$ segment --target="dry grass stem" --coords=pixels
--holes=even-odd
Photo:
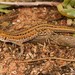
[[[68,59],[55,57],[45,57],[47,58],[42,58],[31,60],[31,59],[23,61],[18,61],[20,60],[14,62],[25,63],[23,62],[27,63],[39,61],[46,60],[51,60],[49,59],[54,60],[60,60],[72,62],[75,62],[75,59]]]
[[[23,6],[34,6],[45,5],[52,6],[56,6],[60,3],[58,2],[0,2],[0,4],[5,4],[10,5]]]

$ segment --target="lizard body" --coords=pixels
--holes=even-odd
[[[22,41],[22,43],[30,40],[36,36],[38,36],[39,33],[45,31],[43,30],[48,30],[48,29],[53,31],[56,32],[66,32],[75,33],[75,29],[73,28],[68,27],[64,26],[58,26],[47,24],[40,24],[42,25],[38,25],[27,29],[26,31],[24,30],[21,32],[15,34],[10,32],[9,33],[2,31],[0,31],[0,40],[2,38],[3,39],[2,42],[4,39],[4,42],[14,42],[12,41],[17,42],[19,42],[20,39]]]
[[[64,26],[57,26],[49,24],[39,24],[41,25],[37,25],[33,27],[29,28],[26,30],[24,30],[18,33],[12,33],[10,32],[8,33],[4,31],[0,30],[0,40],[4,42],[9,42],[19,45],[21,47],[21,51],[20,55],[24,54],[23,53],[23,50],[24,48],[22,44],[25,42],[26,42],[33,39],[38,36],[39,36],[39,34],[45,31],[47,32],[47,30],[53,31],[56,32],[64,32],[75,33],[75,29],[73,28],[68,27]]]

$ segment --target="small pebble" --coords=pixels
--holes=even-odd
[[[72,23],[72,19],[67,19],[67,25],[70,26],[71,26],[73,22]]]
[[[16,75],[18,73],[16,71],[12,71],[12,74]]]
[[[19,20],[17,20],[17,22],[22,22]]]
[[[0,53],[2,50],[2,48],[0,48]]]

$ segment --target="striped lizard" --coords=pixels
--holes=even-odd
[[[18,33],[5,32],[5,31],[0,30],[0,40],[4,42],[10,42],[18,45],[22,48],[20,48],[21,50],[20,57],[22,55],[24,48],[23,43],[33,39],[40,35],[40,33],[44,32],[46,30],[47,33],[47,29],[48,30],[56,32],[64,32],[75,33],[75,29],[70,27],[64,26],[57,26],[49,24],[39,24],[41,25],[37,25],[30,28],[26,30],[24,30]]]

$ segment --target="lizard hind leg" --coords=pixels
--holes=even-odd
[[[51,35],[55,32],[49,29],[45,29],[45,30],[40,31],[38,36],[35,40],[37,39],[38,41],[39,39],[41,43],[43,39],[43,42],[47,42],[48,43],[51,36]],[[41,39],[42,40],[40,40],[40,39]]]
[[[19,55],[18,53],[18,58],[21,58],[22,54],[23,56],[24,50],[24,46],[23,42],[18,42],[20,41],[16,42],[12,42],[15,44],[19,46],[20,48]]]
[[[20,47],[20,52],[18,56],[19,57],[21,57],[23,55],[24,51],[24,44],[21,44]]]

